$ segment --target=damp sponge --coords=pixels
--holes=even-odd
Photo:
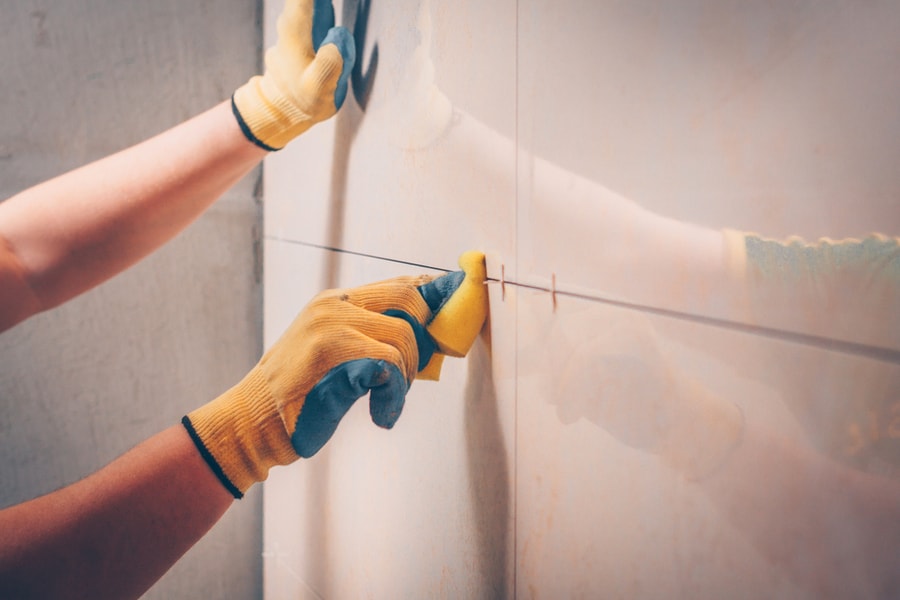
[[[444,354],[460,358],[466,355],[483,327],[488,313],[488,293],[485,285],[486,277],[485,255],[477,251],[470,251],[461,255],[458,262],[462,270],[437,279],[421,288],[420,292],[432,308],[433,318],[425,327],[437,346],[438,351],[434,353],[430,361],[417,375],[417,379],[435,380],[439,379]],[[430,297],[440,298],[440,304],[433,307]]]

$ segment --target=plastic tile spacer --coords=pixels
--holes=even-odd
[[[557,308],[556,279],[555,273],[551,273],[551,288],[550,290],[553,308],[553,312],[555,313]]]

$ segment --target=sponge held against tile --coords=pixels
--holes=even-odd
[[[466,355],[483,327],[488,313],[488,293],[485,284],[486,276],[485,255],[477,251],[470,251],[461,255],[459,262],[460,270],[437,278],[418,289],[432,311],[433,317],[426,327],[438,348],[427,365],[417,373],[417,379],[438,380],[444,355],[462,357]]]

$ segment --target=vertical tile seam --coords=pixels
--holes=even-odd
[[[513,442],[512,513],[512,578],[511,587],[513,599],[517,597],[518,572],[518,502],[519,458],[518,454],[519,422],[518,390],[519,376],[519,322],[518,299],[516,299],[513,337],[514,351],[513,416]],[[519,175],[519,129],[520,125],[519,112],[519,12],[520,0],[515,0],[514,23],[515,30],[514,39],[514,123],[514,197],[515,231],[513,237],[514,252],[517,278],[520,263],[519,248],[520,214],[519,205],[520,201],[519,192],[520,188]]]

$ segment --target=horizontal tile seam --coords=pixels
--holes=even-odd
[[[559,296],[563,296],[675,319],[801,345],[848,355],[863,357],[887,363],[900,365],[900,350],[774,328],[657,307],[615,299],[599,295],[594,295],[503,279],[503,284]],[[444,272],[450,272],[450,269],[394,258],[307,242],[266,235],[265,240],[281,242],[317,249]],[[499,279],[489,277],[486,283],[502,283]]]

